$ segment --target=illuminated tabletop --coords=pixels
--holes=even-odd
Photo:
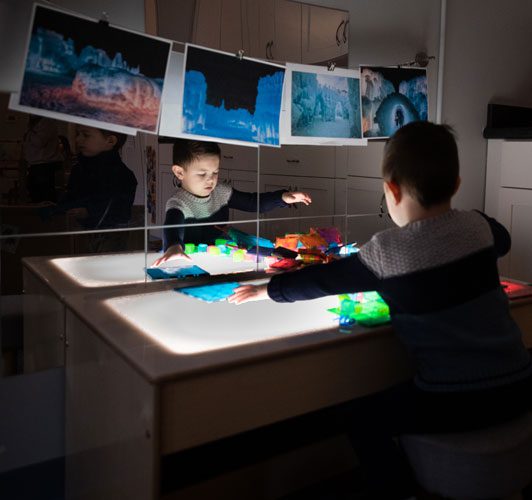
[[[150,267],[160,254],[154,253],[135,252],[127,253],[66,257],[31,257],[23,260],[24,268],[49,285],[62,298],[64,294],[94,290],[104,287],[113,287],[147,283],[153,281],[145,274],[145,268]],[[175,260],[167,262],[161,265],[161,269],[193,264],[207,271],[211,276],[262,271],[265,267],[264,263],[247,260],[236,262],[229,256],[196,253],[191,256],[192,262],[181,260]],[[205,280],[209,276],[201,276],[196,279]]]
[[[333,328],[339,324],[336,316],[326,310],[339,304],[336,296],[332,296],[305,302],[290,304],[277,303],[270,300],[251,302],[237,306],[226,301],[210,303],[170,290],[160,292],[108,299],[105,304],[112,310],[144,333],[147,339],[151,339],[173,353],[182,354],[192,354],[306,333]]]

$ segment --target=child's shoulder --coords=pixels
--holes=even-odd
[[[440,216],[410,223],[405,226],[391,228],[375,234],[360,250],[360,259],[377,274],[383,276],[392,276],[444,264],[451,261],[456,260],[493,245],[493,236],[489,225],[482,215],[475,211],[466,211],[452,210]]]

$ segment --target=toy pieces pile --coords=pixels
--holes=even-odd
[[[340,306],[337,308],[329,309],[330,312],[339,315],[339,319],[340,327],[347,327],[357,323],[364,326],[374,326],[384,324],[390,322],[389,308],[387,304],[377,292],[360,292],[355,294],[345,294],[339,295]]]
[[[305,234],[287,234],[283,237],[276,238],[275,247],[272,252],[272,258],[266,260],[270,268],[287,270],[296,268],[302,265],[322,263],[327,263],[334,259],[334,255],[338,253],[334,250],[342,248],[342,241],[340,233],[335,227],[329,227],[327,228],[311,228],[309,233]]]

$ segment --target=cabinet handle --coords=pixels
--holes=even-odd
[[[223,158],[226,159],[231,159],[231,161],[234,157],[231,155],[223,155]]]
[[[335,36],[336,40],[337,46],[340,46],[341,45],[341,41],[339,38],[339,32],[342,26],[345,22],[343,19],[339,25],[338,25]]]
[[[287,159],[287,161],[286,159],[287,163],[300,163],[300,160],[298,159]]]
[[[271,39],[270,44],[269,50],[270,58],[272,61],[274,58],[273,52],[272,48],[273,50],[274,41],[272,40]]]
[[[347,28],[350,21],[348,20],[346,20],[344,25],[343,34],[342,39],[343,37],[343,42],[346,43],[348,39],[346,33]]]
[[[268,49],[269,51],[270,42],[267,42],[266,44],[265,51],[265,55],[266,59],[270,59],[269,54]]]

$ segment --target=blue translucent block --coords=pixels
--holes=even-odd
[[[197,248],[198,252],[203,253],[207,252],[208,246],[207,244],[203,243],[199,244],[198,244]]]
[[[231,295],[233,294],[235,289],[240,286],[240,283],[234,282],[228,282],[230,283],[225,283],[201,286],[180,288],[176,288],[175,291],[179,292],[209,303],[222,301],[227,299]]]
[[[203,269],[195,265],[191,265],[193,266],[181,267],[155,268],[147,268],[146,272],[151,278],[155,280],[162,279],[183,278],[192,276],[209,275],[209,273]]]

